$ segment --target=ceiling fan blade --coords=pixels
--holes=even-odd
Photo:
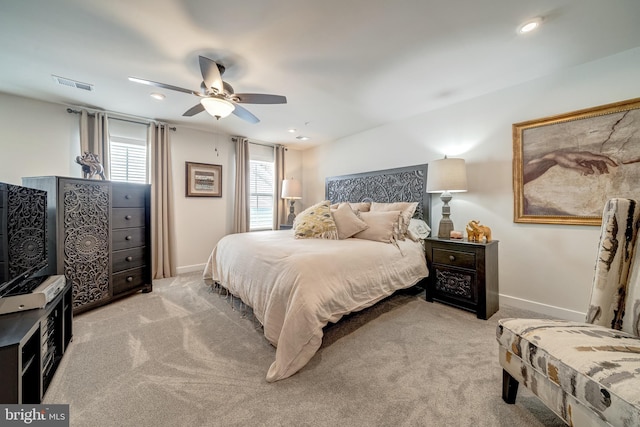
[[[228,83],[225,81],[223,81],[223,86],[225,90],[228,94],[234,94],[234,90],[232,86]]]
[[[207,88],[211,88],[216,89],[219,93],[223,93],[223,83],[220,71],[217,63],[210,59],[199,55],[199,62],[202,76]]]
[[[233,110],[233,114],[244,120],[249,122],[253,124],[259,123],[260,121],[257,117],[240,105],[234,104],[235,105],[235,109]]]
[[[234,101],[239,103],[260,104],[286,104],[287,100],[285,96],[265,94],[240,93],[233,96]]]
[[[200,96],[199,93],[192,90],[187,89],[167,84],[156,82],[135,77],[129,77],[128,79],[133,82],[167,89]]]
[[[195,115],[205,110],[204,106],[200,103],[199,103],[197,104],[188,110],[183,114],[183,116],[190,117]]]

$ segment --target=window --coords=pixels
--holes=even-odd
[[[149,183],[148,173],[147,146],[147,125],[138,123],[134,123],[111,118],[109,124],[110,160],[109,164],[110,168],[110,179],[114,181],[123,181],[141,183]]]
[[[274,165],[273,161],[250,160],[250,230],[271,230],[273,226],[274,184]]]
[[[137,141],[127,141],[127,138],[117,137],[110,137],[110,152],[111,156],[110,167],[110,179],[116,181],[124,181],[142,183],[147,183],[147,157],[146,140],[141,144]]]

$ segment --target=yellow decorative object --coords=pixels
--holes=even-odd
[[[491,241],[491,229],[488,227],[480,224],[480,222],[476,220],[471,220],[466,227],[467,232],[469,241],[476,241],[481,242],[486,239],[486,243]]]

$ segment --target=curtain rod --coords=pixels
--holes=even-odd
[[[282,146],[282,144],[278,144],[262,143],[250,141],[248,141],[248,143],[261,146],[270,147],[277,147]],[[238,138],[239,137],[233,137],[232,136],[231,141],[236,142]]]
[[[165,124],[154,120],[123,115],[119,113],[116,113],[105,111],[104,112],[112,115],[111,118],[123,121],[128,122],[147,125],[147,126],[152,123],[158,123]],[[79,114],[82,112],[79,110],[75,110],[71,108],[67,108],[66,111],[69,113]],[[88,116],[95,116],[95,112],[88,112]],[[175,131],[178,129],[175,127],[168,127],[171,131]]]

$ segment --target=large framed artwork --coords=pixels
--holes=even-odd
[[[186,162],[186,197],[222,197],[222,165],[191,162]]]
[[[600,225],[602,209],[609,198],[618,197],[640,198],[640,98],[638,98],[546,118],[513,124],[513,153],[514,223],[574,224],[579,225]]]

